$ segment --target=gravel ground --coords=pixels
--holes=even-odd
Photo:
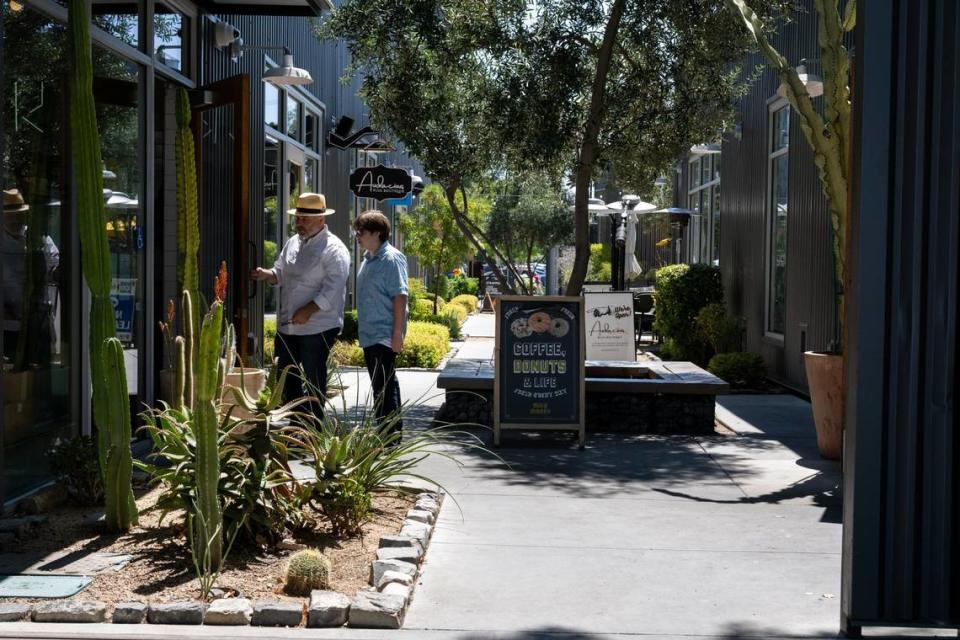
[[[133,559],[119,570],[105,572],[95,577],[91,584],[72,598],[80,600],[94,600],[112,603],[135,600],[151,602],[182,601],[199,597],[198,585],[181,518],[176,514],[169,514],[160,526],[158,512],[148,510],[156,501],[161,489],[155,488],[139,494],[140,524],[127,533],[120,535],[104,533],[96,509],[63,507],[49,514],[49,521],[31,532],[29,538],[7,552],[53,552],[64,550],[75,552],[105,552],[131,554]],[[398,533],[406,513],[414,501],[412,497],[390,492],[374,495],[370,519],[363,528],[362,535],[347,539],[337,539],[322,529],[297,535],[297,541],[320,550],[332,561],[331,589],[351,596],[367,585],[371,563],[375,558],[380,535]],[[231,552],[217,585],[231,594],[250,598],[305,602],[306,598],[287,596],[282,590],[286,560],[293,551],[247,549],[236,546]],[[0,599],[4,602],[42,602],[25,599]]]

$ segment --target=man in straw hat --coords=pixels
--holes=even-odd
[[[50,236],[45,234],[33,240],[40,246],[28,247],[28,223],[27,216],[30,208],[17,188],[3,190],[3,229],[0,235],[0,254],[3,264],[3,310],[4,354],[5,358],[15,358],[20,341],[27,338],[26,356],[31,363],[48,364],[55,334],[53,324],[53,308],[55,289],[51,291],[49,285],[56,285],[59,262],[59,250]],[[23,299],[29,268],[32,264],[34,283],[38,285],[29,299]],[[30,314],[25,320],[24,312]]]
[[[346,285],[350,264],[350,254],[343,242],[329,230],[324,219],[336,211],[327,207],[324,194],[306,193],[299,196],[297,208],[288,210],[288,214],[295,216],[296,234],[287,241],[271,269],[257,268],[250,273],[251,279],[280,286],[275,350],[281,370],[290,365],[302,368],[303,379],[293,372],[287,376],[283,394],[285,403],[305,395],[326,395],[327,381],[327,362],[330,349],[343,326]],[[323,417],[323,398],[311,408],[317,417]]]

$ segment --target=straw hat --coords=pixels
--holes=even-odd
[[[6,214],[26,212],[30,207],[25,202],[21,194],[17,188],[8,189],[3,191],[3,212]]]
[[[327,208],[324,194],[308,193],[304,193],[299,196],[296,208],[287,210],[287,214],[302,216],[327,216],[336,213],[334,209]]]

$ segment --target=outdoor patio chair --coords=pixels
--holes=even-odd
[[[635,343],[639,349],[644,331],[653,331],[653,321],[655,312],[654,299],[652,294],[648,293],[638,293],[634,295],[634,315],[635,337]]]

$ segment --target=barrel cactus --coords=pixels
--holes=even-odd
[[[115,403],[128,403],[128,392],[124,372],[122,347],[118,366],[115,357],[119,343],[106,345],[107,341],[116,338],[114,312],[110,297],[112,278],[103,194],[102,162],[93,93],[93,80],[88,5],[84,0],[68,0],[68,43],[72,62],[69,79],[69,115],[83,275],[91,293],[89,333],[94,419],[98,429],[98,455],[105,486],[107,528],[116,531],[126,531],[138,520],[131,482],[131,467],[125,461],[130,455],[129,407],[123,415],[123,408]],[[115,451],[112,465],[110,451]]]
[[[317,550],[313,549],[306,549],[296,553],[290,558],[286,573],[285,590],[292,595],[309,596],[311,591],[317,589],[326,589],[329,585],[329,578],[331,566],[330,561]]]

